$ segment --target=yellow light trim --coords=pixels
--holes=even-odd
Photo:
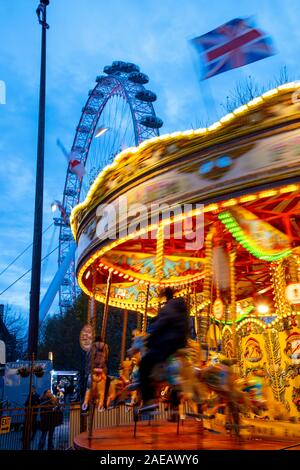
[[[201,128],[193,130],[193,134],[196,135],[201,134],[199,135],[204,134],[207,132],[207,128]]]
[[[276,190],[268,190],[261,192],[258,197],[261,198],[271,197],[277,195],[278,191]]]
[[[231,199],[222,203],[222,207],[229,207],[234,206],[238,203],[237,199],[233,199],[235,198]]]
[[[210,212],[215,211],[219,209],[219,205],[217,204],[211,204],[205,207],[204,208],[204,212],[207,213],[205,212]]]
[[[242,114],[248,110],[248,106],[246,105],[247,104],[243,105],[233,111],[233,114],[236,115]]]
[[[221,123],[225,123],[233,119],[236,116],[232,113],[228,113],[227,115],[223,116],[220,120]]]
[[[179,131],[177,131],[170,134],[170,136],[174,138],[179,137],[180,137],[182,133]]]
[[[222,123],[218,122],[215,123],[208,127],[208,131],[212,131],[217,129],[221,127],[222,125]]]
[[[295,86],[296,82],[288,82],[290,83],[285,83],[278,86],[278,90],[286,90],[295,88]]]
[[[264,98],[268,98],[272,97],[277,94],[278,94],[278,88],[273,88],[275,89],[272,89],[266,92],[261,95],[263,99]]]
[[[263,98],[261,97],[257,97],[253,99],[249,102],[248,101],[248,106],[251,107],[255,106],[263,102]]]
[[[248,195],[240,197],[239,202],[244,203],[254,201],[257,199],[257,195]]]
[[[282,188],[279,189],[279,193],[282,194],[284,194],[290,192],[294,192],[298,191],[299,187],[299,186],[295,184],[291,184],[293,185],[286,186]]]

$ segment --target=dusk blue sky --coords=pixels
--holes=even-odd
[[[223,114],[220,105],[237,80],[250,75],[260,84],[268,84],[285,64],[292,78],[299,78],[299,51],[300,47],[299,2],[295,0],[226,0],[109,0],[51,0],[48,10],[47,79],[47,102],[46,125],[44,217],[44,227],[48,226],[52,220],[50,205],[54,199],[61,199],[66,175],[66,161],[55,144],[58,137],[70,148],[89,89],[94,86],[96,76],[102,73],[103,67],[116,59],[137,63],[150,78],[149,88],[157,94],[156,112],[164,121],[162,133],[195,127],[207,119],[201,95],[201,84],[197,75],[188,40],[205,33],[233,18],[255,16],[258,26],[272,35],[278,54],[265,60],[216,76],[208,82],[218,110],[218,116],[212,114],[209,120],[214,121]],[[40,31],[35,12],[39,0],[0,0],[0,79],[5,81],[7,89],[6,105],[0,105],[0,185],[1,189],[0,271],[32,241],[37,132],[40,54]],[[30,279],[29,274],[0,297],[0,303],[8,303],[28,315]],[[16,264],[0,277],[0,292],[31,266],[31,254],[29,250]],[[57,269],[57,252],[50,258],[42,286],[42,296]],[[43,254],[51,247],[52,229],[44,239]],[[58,231],[53,241],[52,248],[58,244]],[[50,311],[57,311],[57,300]]]

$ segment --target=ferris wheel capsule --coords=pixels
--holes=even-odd
[[[147,102],[152,102],[156,101],[157,97],[157,95],[153,92],[150,90],[145,90],[142,90],[137,93],[136,93],[135,97],[139,100]]]
[[[150,128],[157,129],[163,126],[163,122],[159,117],[150,115],[148,116],[146,116],[141,119],[140,118],[140,123],[145,126]]]
[[[103,92],[99,90],[98,90],[93,89],[89,90],[88,94],[89,96],[93,96],[99,98],[104,97],[104,93]]]
[[[128,80],[134,83],[140,84],[143,85],[149,82],[149,77],[145,74],[141,72],[131,72],[128,76]]]

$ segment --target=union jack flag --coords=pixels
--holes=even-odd
[[[202,55],[204,66],[204,73],[203,80],[213,76],[227,71],[268,57],[276,53],[273,46],[272,39],[256,27],[252,20],[248,18],[244,19],[236,18],[201,36],[195,38],[191,40],[192,44],[196,47],[197,51]]]

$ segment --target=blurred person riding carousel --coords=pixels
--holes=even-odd
[[[139,370],[140,385],[143,404],[141,411],[147,411],[157,407],[155,392],[155,386],[151,376],[153,369],[156,365],[165,361],[178,350],[186,347],[189,329],[188,314],[187,306],[182,298],[173,298],[173,291],[169,286],[159,293],[159,297],[166,301],[151,325],[149,329],[149,334],[146,339],[147,352],[141,359]],[[173,405],[177,406],[179,402],[173,393]]]

